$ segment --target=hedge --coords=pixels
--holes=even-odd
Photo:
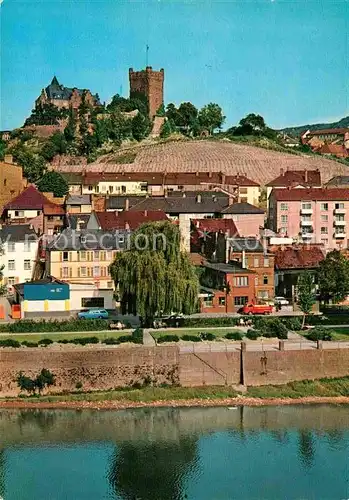
[[[109,321],[105,319],[72,319],[67,321],[63,321],[53,320],[49,321],[43,320],[39,321],[27,320],[21,320],[7,324],[0,324],[0,332],[11,333],[41,333],[58,332],[91,331],[99,331],[108,329]]]

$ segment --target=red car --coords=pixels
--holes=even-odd
[[[263,315],[270,314],[273,312],[273,307],[270,305],[259,305],[250,303],[246,303],[243,307],[241,311],[244,314],[248,315],[263,314]]]

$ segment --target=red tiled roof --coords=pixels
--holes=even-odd
[[[205,231],[210,233],[213,232],[225,232],[229,231],[229,236],[239,237],[238,231],[236,227],[235,223],[232,219],[212,218],[207,219],[193,219],[193,223],[198,231]]]
[[[166,215],[163,211],[134,211],[112,212],[94,212],[99,222],[101,229],[105,230],[120,229],[126,229],[126,225],[128,225],[129,229],[134,230],[138,228],[142,224],[148,222],[153,222],[165,220],[169,220]]]
[[[349,128],[331,128],[333,129],[311,130],[308,135],[308,136],[325,135],[323,134],[330,135],[328,134],[339,135],[344,134],[349,132]]]
[[[325,144],[319,148],[318,151],[322,154],[328,154],[339,155],[344,157],[348,157],[349,155],[348,150],[341,144]]]
[[[44,196],[35,186],[32,185],[28,187],[17,196],[4,206],[5,210],[13,209],[26,210],[42,210],[44,205],[50,205],[52,204],[49,199]]]
[[[316,170],[301,170],[297,171],[293,170],[287,170],[276,178],[267,184],[267,186],[272,187],[290,187],[299,185],[310,186],[321,186],[321,176],[320,171]],[[307,180],[305,180],[306,174],[307,172]]]
[[[52,203],[48,203],[43,205],[43,211],[44,215],[63,215],[65,214],[65,210],[64,209],[61,205],[57,205]]]
[[[298,189],[273,189],[272,194],[276,201],[340,201],[344,201],[349,200],[349,190],[341,188],[300,188]]]
[[[269,251],[275,254],[275,267],[278,269],[310,269],[318,267],[319,263],[325,258],[323,251],[319,245],[293,245],[295,246],[283,247],[282,249],[279,247],[270,247]]]
[[[83,183],[87,185],[102,181],[127,182],[133,181],[136,182],[142,182],[154,185],[191,185],[210,184],[259,187],[258,183],[241,174],[235,175],[225,175],[218,171],[198,172],[171,172],[171,173],[132,171],[134,172],[119,172],[115,173],[93,172],[86,172]]]

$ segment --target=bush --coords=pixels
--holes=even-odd
[[[177,342],[180,340],[178,335],[174,335],[169,334],[161,336],[157,339],[157,343],[172,342]]]
[[[23,341],[22,343],[21,341],[21,345],[30,348],[34,347],[38,347],[38,343],[36,342]]]
[[[240,331],[233,331],[235,332],[230,332],[225,335],[225,338],[231,340],[241,341],[243,338],[243,333]]]
[[[196,335],[185,334],[180,338],[185,341],[198,342],[202,341],[201,340],[200,336]]]
[[[52,339],[47,338],[43,338],[45,339],[42,339],[38,341],[38,345],[49,346],[47,345],[53,344],[53,343]]]
[[[39,321],[27,320],[20,320],[10,324],[4,324],[0,325],[0,332],[19,333],[41,333],[58,332],[81,331],[99,331],[108,329],[108,320],[104,319],[86,319],[82,320],[76,319],[72,319],[67,321],[63,321],[53,320],[49,321],[43,320]]]
[[[301,330],[302,324],[302,319],[298,317],[286,317],[281,319],[282,323],[285,325],[288,330],[297,331]]]
[[[120,340],[116,338],[107,338],[103,340],[102,343],[108,345],[116,345],[120,343]]]
[[[274,318],[270,321],[269,321],[266,327],[265,331],[262,330],[263,335],[267,337],[276,337],[280,339],[287,339],[288,329],[279,318]]]
[[[331,341],[333,338],[333,331],[320,327],[315,327],[307,336],[307,338],[312,341],[322,340],[327,341]]]
[[[98,337],[92,336],[94,337],[87,337],[75,338],[71,340],[71,343],[79,345],[96,344],[100,343]]]
[[[143,344],[143,329],[141,328],[136,328],[132,333],[132,339],[131,341],[138,344]]]
[[[118,339],[117,339],[119,343],[123,343],[128,342],[138,343],[139,342],[135,342],[133,336],[131,335],[125,335],[118,337]]]
[[[11,339],[3,339],[5,340],[0,340],[0,347],[9,347],[18,348],[20,347],[20,343],[18,341]]]
[[[43,389],[50,386],[55,385],[55,378],[54,374],[47,369],[43,368],[39,374],[33,379],[23,374],[23,372],[19,372],[17,379],[17,384],[21,390],[25,390],[34,394],[38,389],[39,395]]]
[[[200,336],[202,340],[207,341],[212,341],[216,339],[216,337],[213,333],[207,332],[202,332],[198,334]]]
[[[249,329],[246,334],[246,337],[250,340],[256,340],[262,335],[260,331],[252,329]]]
[[[183,318],[182,323],[181,321],[181,326],[186,327],[200,327],[221,326],[237,326],[240,319],[239,317],[218,317],[214,318],[210,317],[206,318],[199,317],[201,318]]]

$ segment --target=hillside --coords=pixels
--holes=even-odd
[[[344,128],[349,127],[349,115],[336,122],[328,123],[324,123],[310,124],[292,127],[285,128],[280,130],[280,131],[285,133],[294,137],[299,137],[302,132],[306,130],[317,130],[331,128]]]
[[[97,173],[115,173],[135,171],[142,172],[202,172],[219,171],[230,175],[243,174],[263,185],[279,175],[281,170],[301,170],[305,169],[312,170],[319,169],[324,183],[336,175],[341,175],[349,173],[349,166],[317,155],[293,154],[270,150],[259,147],[227,141],[195,140],[188,139],[150,144],[139,145],[135,148],[131,147],[122,149],[117,153],[99,157],[97,161],[85,166],[84,170]],[[82,165],[55,165],[53,169],[63,172],[82,172]],[[125,162],[120,162],[120,155],[132,159]]]

